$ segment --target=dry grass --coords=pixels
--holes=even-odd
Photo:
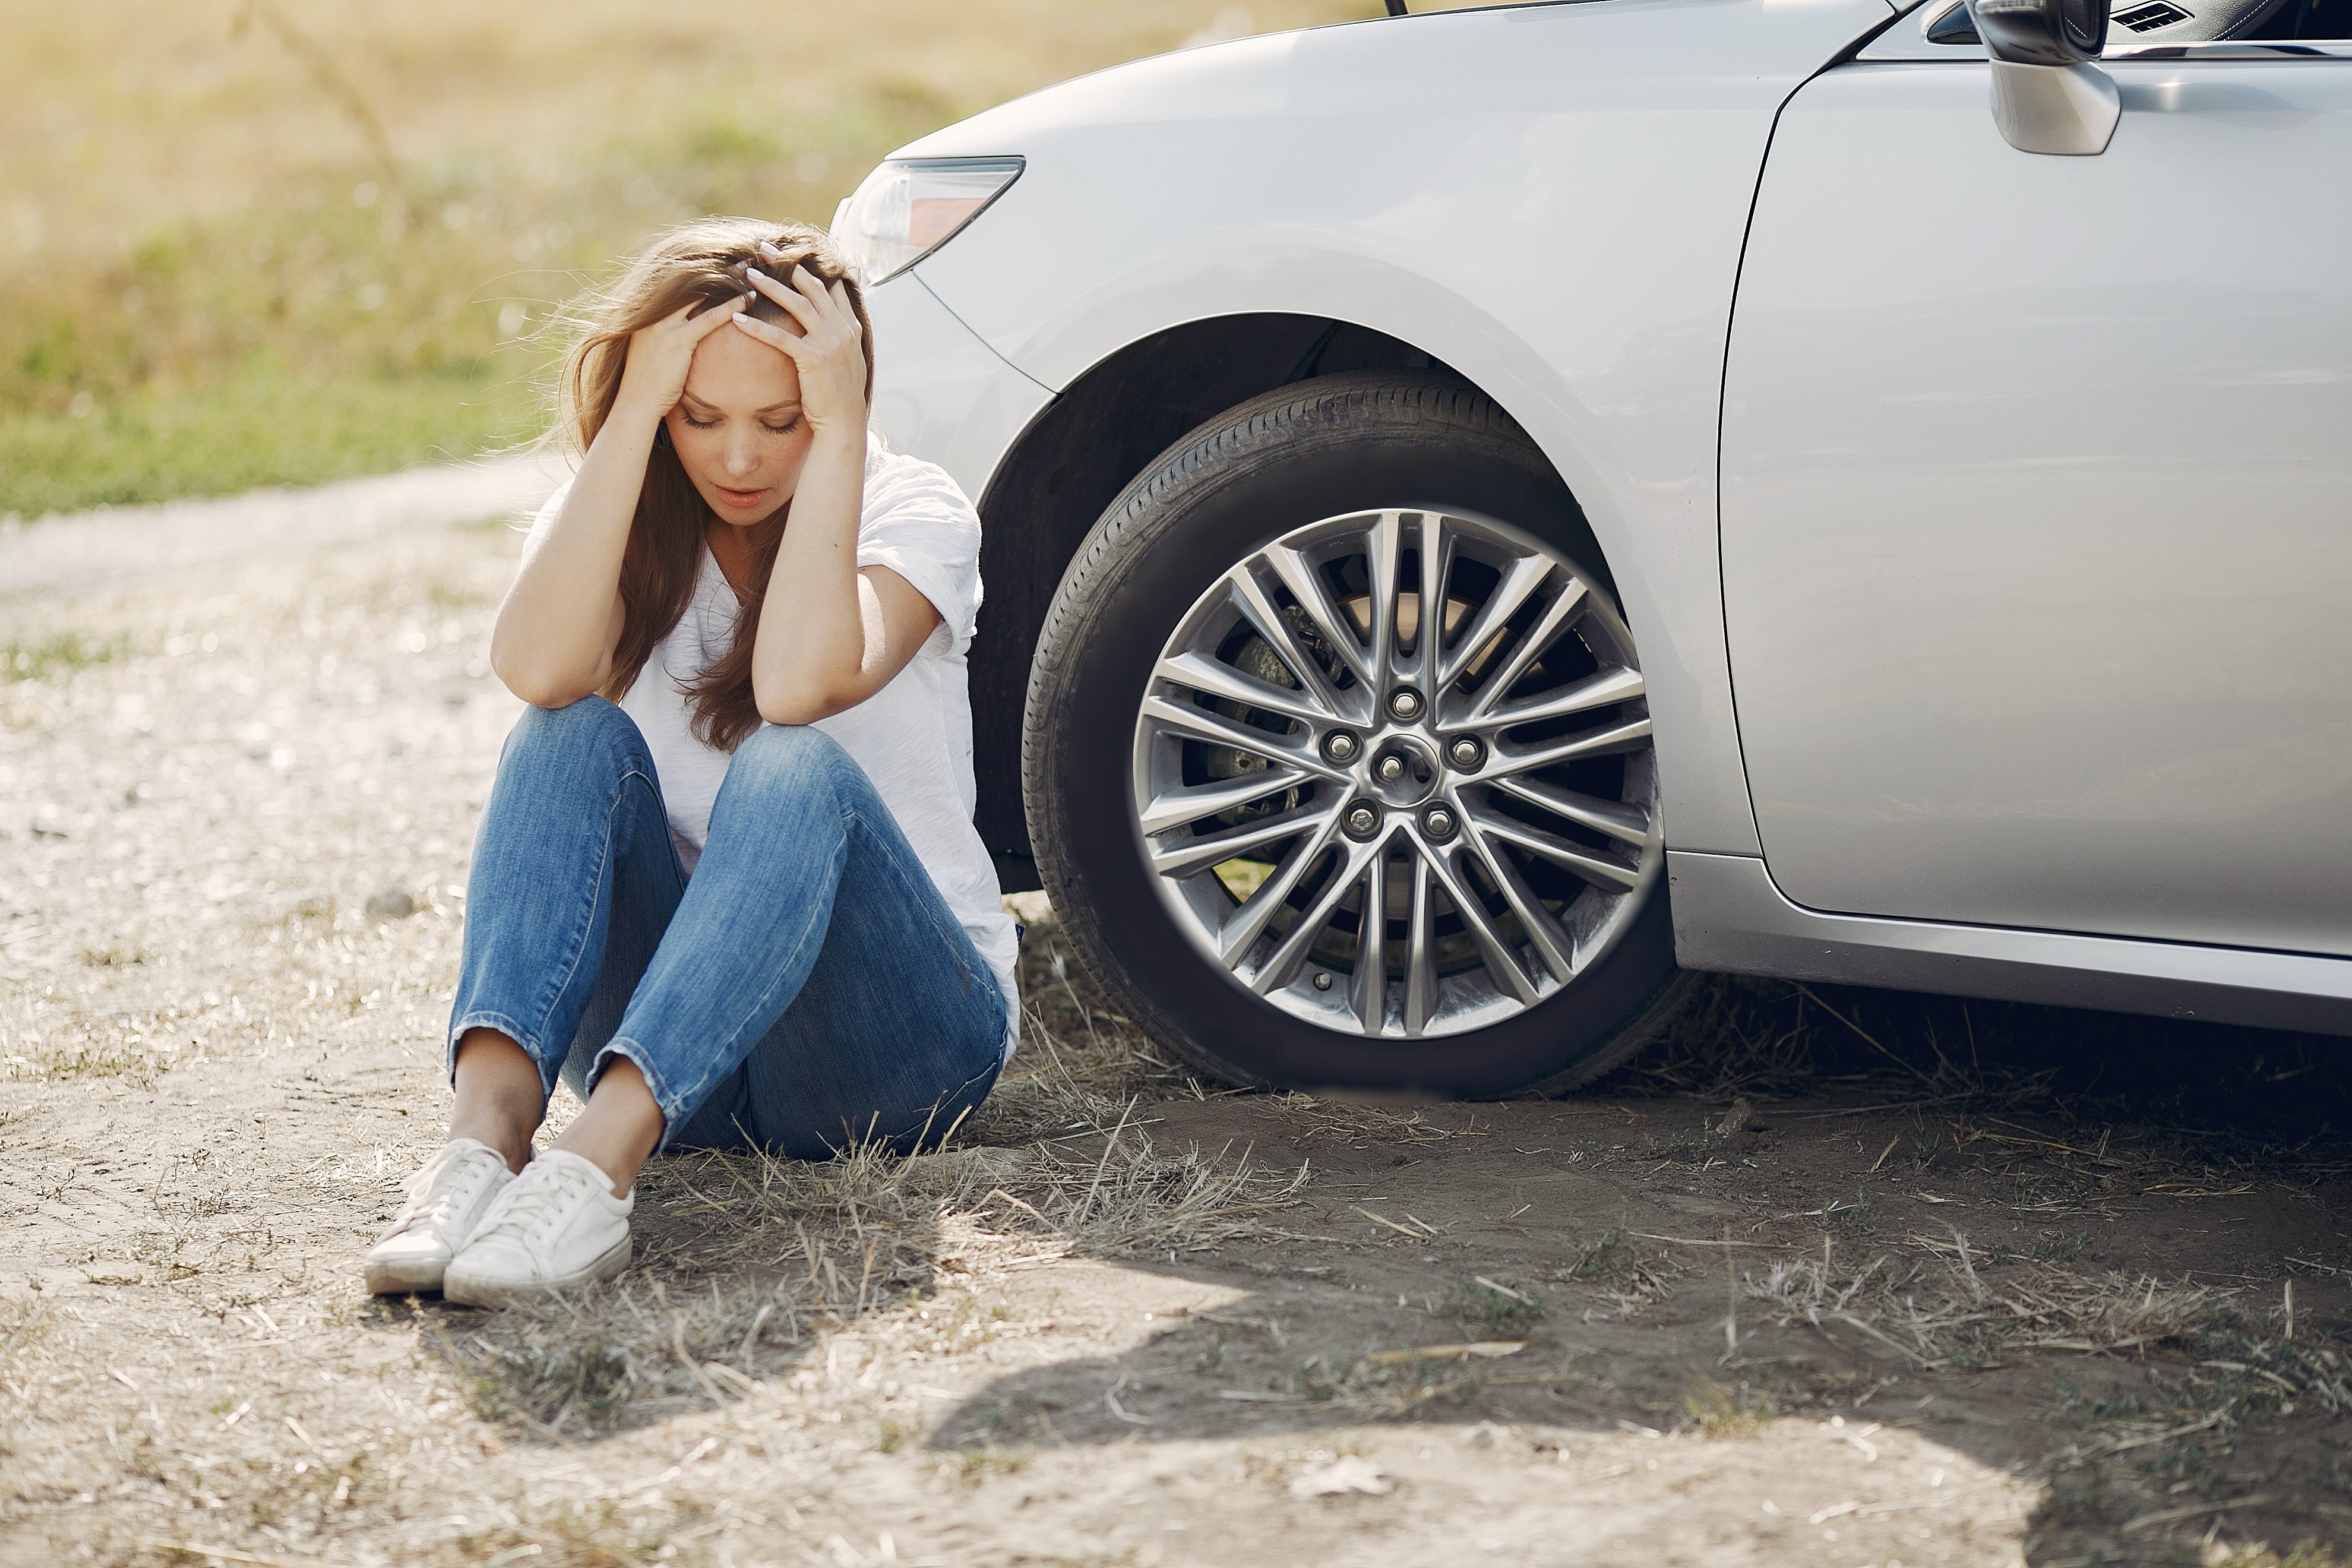
[[[2237,1374],[2222,1394],[2241,1401],[2306,1398],[2334,1414],[2352,1408],[2343,1354],[2306,1332],[2299,1337],[2249,1318],[2241,1291],[2146,1276],[2085,1272],[2047,1264],[2012,1265],[1989,1279],[1981,1253],[1955,1230],[1948,1241],[1916,1236],[1910,1241],[1927,1255],[1878,1254],[1860,1267],[1840,1267],[1826,1237],[1821,1255],[1784,1258],[1740,1280],[1743,1296],[1768,1303],[1783,1325],[1801,1322],[1832,1336],[1846,1328],[1928,1372],[1983,1367],[2021,1352],[2052,1351],[2140,1357],[2162,1346],[2204,1356],[2201,1365]]]
[[[1459,1405],[1488,1389],[1567,1385],[1579,1381],[1575,1367],[1580,1353],[1548,1350],[1525,1338],[1470,1341],[1373,1352],[1332,1365],[1320,1355],[1309,1358],[1288,1380],[1289,1392],[1268,1398],[1295,1405],[1325,1407],[1330,1412],[1370,1421],[1396,1421]]]
[[[1744,1296],[1770,1305],[1782,1324],[1802,1322],[1832,1336],[1841,1325],[1930,1371],[1990,1364],[2005,1350],[2047,1348],[2085,1351],[2142,1350],[2190,1332],[2208,1319],[2227,1294],[2203,1287],[2088,1277],[2052,1268],[2005,1282],[1998,1291],[1986,1283],[1962,1249],[1948,1262],[1879,1254],[1859,1268],[1840,1268],[1826,1239],[1822,1256],[1785,1258],[1742,1280]]]
[[[2304,1541],[2283,1553],[2273,1550],[2267,1542],[2246,1544],[2211,1543],[2200,1552],[2200,1568],[2338,1568],[2345,1560],[2339,1557],[2336,1546],[2316,1541]]]
[[[904,1158],[862,1145],[828,1163],[803,1163],[756,1153],[696,1153],[656,1160],[639,1181],[638,1264],[613,1287],[484,1319],[447,1313],[436,1333],[480,1413],[555,1437],[578,1437],[727,1401],[793,1367],[846,1324],[912,1337],[930,1354],[954,1354],[992,1338],[996,1325],[975,1315],[965,1287],[1073,1256],[1173,1258],[1239,1239],[1281,1239],[1274,1216],[1296,1205],[1310,1170],[1266,1167],[1248,1150],[1163,1149],[1130,1100],[1120,1104],[1095,1086],[1118,1082],[1126,1069],[1112,1043],[1061,1040],[1033,1011],[1023,1052],[997,1092],[1011,1104],[957,1131],[957,1147]],[[977,1141],[1000,1127],[1050,1128],[1020,1148]],[[952,1288],[962,1314],[934,1324],[923,1307]]]
[[[1695,1430],[1710,1440],[1732,1439],[1754,1436],[1782,1413],[1780,1401],[1771,1390],[1757,1388],[1745,1380],[1727,1383],[1699,1373],[1691,1375],[1684,1402],[1684,1412]]]
[[[1924,1107],[2011,1107],[2045,1102],[2056,1069],[2013,1059],[1999,1048],[2016,1036],[2020,1009],[2005,1005],[1729,975],[1708,976],[1655,1043],[1618,1075],[1613,1086],[1642,1093],[1695,1094],[1727,1100],[1742,1094],[1789,1095],[1873,1079],[1909,1103]],[[2030,1026],[2049,1009],[2022,1009]]]
[[[35,1354],[54,1321],[48,1305],[38,1295],[28,1292],[0,1297],[0,1383],[15,1387],[19,1363]],[[0,1456],[10,1451],[12,1446],[5,1434],[0,1434]]]
[[[1883,1108],[1917,1113],[1922,1152],[1936,1146],[1935,1122],[1957,1118],[1979,1124],[2027,1115],[2056,1131],[2005,1127],[2022,1148],[2081,1167],[2204,1165],[2212,1176],[2254,1169],[2302,1182],[2326,1181],[2352,1169],[2342,1108],[2352,1096],[2352,1057],[2333,1038],[2037,1005],[1725,975],[1709,977],[1654,1046],[1591,1091],[1653,1097],[1695,1096],[1729,1106],[1748,1095],[1764,1115],[1771,1100],[1827,1094],[1850,1100],[1836,1115],[1858,1114],[1857,1090]],[[1955,1130],[1962,1143],[2000,1134],[1974,1124]],[[2110,1134],[2120,1134],[2116,1150],[2090,1149]],[[2068,1139],[2068,1127],[2088,1129],[2084,1140]]]
[[[1454,1138],[1488,1136],[1475,1113],[1437,1119],[1424,1110],[1393,1110],[1371,1103],[1290,1092],[1273,1097],[1271,1104],[1297,1127],[1298,1142],[1308,1146],[1318,1140],[1360,1148],[1436,1144]]]
[[[1479,1276],[1451,1285],[1443,1308],[1480,1339],[1493,1341],[1522,1336],[1545,1314],[1543,1299],[1522,1285]]]

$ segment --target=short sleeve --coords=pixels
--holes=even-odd
[[[524,548],[526,554],[549,533],[574,482],[574,476],[567,476],[554,489],[534,513],[528,523]]]
[[[922,594],[940,615],[942,624],[921,651],[961,657],[974,635],[982,590],[979,572],[981,527],[975,508],[954,480],[938,466],[906,455],[888,453],[876,440],[869,447],[865,500],[858,538],[856,566],[887,566]]]

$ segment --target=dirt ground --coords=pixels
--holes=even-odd
[[[614,1285],[551,1310],[499,1315],[360,1295],[357,1263],[444,1125],[436,1050],[455,967],[471,827],[516,704],[487,671],[487,630],[518,536],[446,506],[383,528],[241,535],[233,509],[206,514],[219,544],[158,561],[163,535],[118,517],[77,567],[53,536],[40,593],[8,593],[15,541],[0,537],[0,1561],[28,1564],[2333,1564],[2352,1535],[2352,1268],[2347,1076],[2326,1046],[2244,1033],[1774,986],[1719,985],[1650,1061],[1578,1100],[1468,1106],[1223,1092],[1167,1066],[1099,1005],[1037,900],[1024,963],[1031,1029],[1012,1077],[949,1153],[809,1166],[703,1156],[660,1160],[640,1185],[639,1264]]]

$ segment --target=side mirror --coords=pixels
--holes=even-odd
[[[1968,9],[1991,59],[1994,119],[2004,139],[2023,152],[2062,155],[2095,155],[2105,151],[2120,117],[2119,93],[2111,79],[2095,64],[2105,45],[2109,13],[2109,0],[1968,0]]]

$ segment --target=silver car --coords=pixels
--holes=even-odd
[[[948,467],[982,502],[988,600],[973,657],[977,816],[1014,888],[1038,877],[1119,1006],[1202,1068],[1237,1082],[1399,1086],[1474,1096],[1574,1086],[1624,1058],[1672,1007],[1688,970],[1740,971],[2352,1033],[2352,46],[2349,0],[1599,0],[1387,18],[1188,50],[1064,84],[926,137],[876,170],[835,219],[872,281],[885,436]]]

